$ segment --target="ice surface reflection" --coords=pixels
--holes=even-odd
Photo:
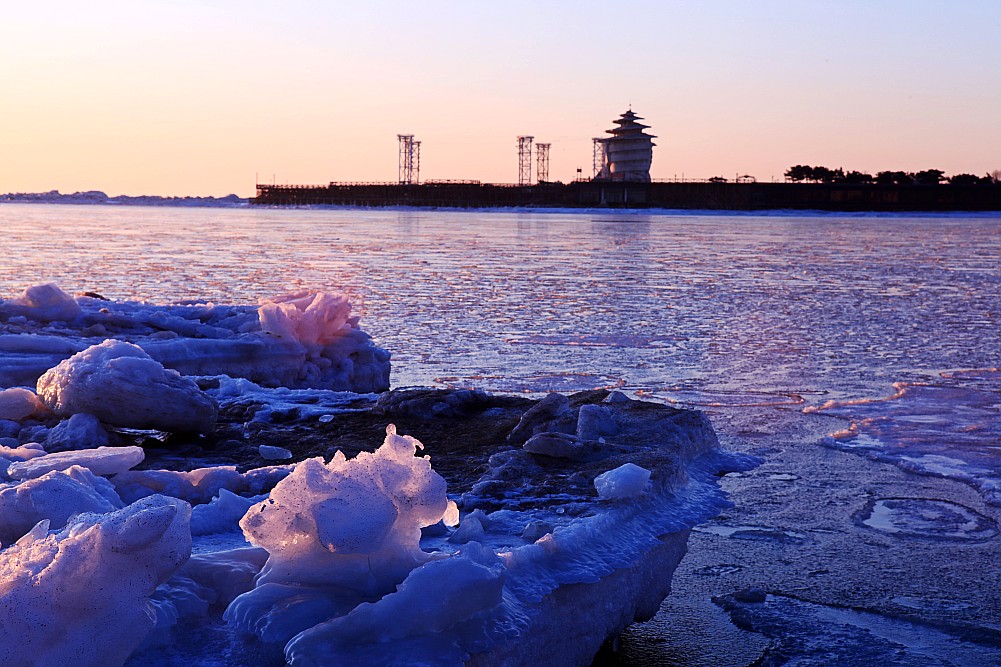
[[[932,369],[990,367],[999,342],[1001,218],[730,217],[547,213],[232,210],[6,205],[0,208],[7,262],[0,269],[0,289],[8,295],[41,280],[54,280],[69,290],[93,290],[117,299],[249,301],[303,287],[347,289],[379,343],[395,352],[395,384],[430,384],[444,376],[489,390],[516,390],[519,376],[527,380],[521,389],[538,392],[538,372],[583,378],[580,384],[560,383],[563,389],[591,388],[593,373],[607,375],[628,388],[658,390],[686,383],[688,389],[806,392],[822,388],[833,398],[876,396],[889,382],[924,379]]]
[[[179,209],[6,205],[0,207],[6,261],[0,269],[0,289],[7,295],[44,280],[54,280],[68,290],[92,290],[116,299],[250,301],[304,287],[347,289],[379,343],[395,352],[395,382],[399,385],[429,384],[446,375],[487,390],[501,389],[490,378],[503,378],[506,391],[516,377],[532,378],[541,371],[585,378],[577,388],[590,388],[592,373],[601,373],[630,388],[656,390],[686,382],[689,389],[807,392],[818,387],[841,399],[877,395],[889,382],[924,379],[932,369],[992,366],[999,345],[1001,218],[896,218],[621,215],[339,210],[319,211]],[[531,380],[522,389],[537,390]]]
[[[257,301],[266,296],[306,287],[348,291],[377,343],[394,352],[393,385],[465,386],[491,391],[532,393],[615,387],[678,403],[711,406],[816,404],[878,397],[893,382],[938,383],[938,370],[995,368],[1001,346],[1001,217],[810,217],[418,211],[211,209],[5,205],[0,208],[5,260],[0,269],[0,291],[7,295],[48,279],[71,291],[92,290],[115,299]],[[956,436],[975,441],[998,431],[996,423],[980,432],[985,416],[962,406],[980,399],[970,382],[995,383],[984,392],[998,391],[994,377],[965,378],[968,388],[922,389],[924,405],[943,401]],[[898,416],[894,427],[920,433],[921,425]],[[860,430],[873,436],[874,420]],[[911,463],[928,468],[929,458]]]

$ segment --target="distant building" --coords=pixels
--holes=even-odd
[[[648,135],[643,131],[650,127],[638,122],[641,118],[630,109],[613,122],[619,127],[606,131],[611,137],[596,140],[603,145],[604,163],[595,180],[647,182],[651,181],[650,172],[654,135]]]

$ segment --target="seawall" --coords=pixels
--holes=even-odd
[[[760,210],[784,209],[846,211],[1001,211],[1001,184],[983,185],[881,185],[830,183],[659,182],[643,183],[576,181],[569,183],[542,183],[526,186],[472,182],[432,182],[423,184],[351,183],[331,183],[327,185],[257,185],[257,196],[250,202],[257,205],[288,206],[320,205],[452,207],[459,208],[515,207],[580,207]]]

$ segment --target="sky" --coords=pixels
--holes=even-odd
[[[101,190],[111,195],[253,195],[255,183],[391,182],[397,179],[399,133],[421,140],[421,178],[517,182],[517,135],[551,143],[550,179],[564,181],[591,174],[592,144],[629,107],[643,118],[657,137],[651,174],[654,179],[754,176],[760,181],[777,180],[795,163],[863,171],[942,169],[947,175],[1001,170],[1001,1],[827,0],[602,2],[550,0],[492,2],[427,0],[391,1],[119,0],[6,2],[0,27],[0,193]]]

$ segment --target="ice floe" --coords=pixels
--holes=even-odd
[[[790,596],[774,594],[759,589],[740,592],[715,599],[740,628],[767,636],[772,642],[760,664],[843,665],[882,665],[904,667],[919,665],[944,665],[970,667],[986,667],[998,664],[1001,654],[996,637],[977,636],[985,634],[961,627],[936,626],[853,608],[818,604]]]
[[[966,541],[986,540],[998,534],[998,527],[991,519],[967,507],[951,501],[922,498],[880,498],[869,501],[855,517],[862,525],[875,530],[899,536]]]
[[[0,391],[0,419],[6,420],[19,421],[27,418],[45,409],[44,405],[38,398],[35,393],[22,387],[12,387]]]
[[[108,338],[134,343],[166,367],[187,375],[225,375],[245,378],[267,387],[320,388],[361,392],[383,391],[389,388],[390,354],[377,346],[359,326],[357,317],[350,316],[350,304],[343,295],[320,291],[302,292],[269,300],[259,307],[207,304],[154,305],[127,301],[111,301],[94,294],[71,297],[53,284],[30,287],[20,297],[0,301],[0,324],[4,324],[0,342],[0,387],[33,386],[38,377],[64,359]]]
[[[112,486],[106,479],[94,475],[92,471],[80,466],[74,465],[62,470],[52,470],[38,477],[29,479],[21,483],[0,484],[0,544],[8,545],[18,540],[41,521],[48,520],[50,529],[62,529],[69,518],[82,512],[105,513],[121,508],[123,504]]]
[[[994,444],[1001,435],[1001,395],[999,391],[1001,376],[994,368],[945,373],[940,384],[896,382],[894,393],[887,397],[849,401],[831,401],[820,406],[807,407],[804,411],[843,416],[851,420],[848,427],[832,434],[823,444],[897,465],[911,472],[959,480],[977,488],[992,505],[1001,505],[1001,464]]]

